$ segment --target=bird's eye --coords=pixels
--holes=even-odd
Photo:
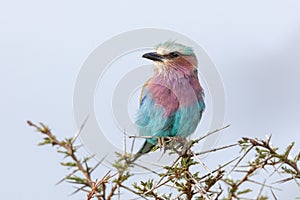
[[[175,58],[179,56],[179,53],[177,52],[172,52],[169,54],[170,58]]]

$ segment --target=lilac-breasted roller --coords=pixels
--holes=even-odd
[[[178,43],[168,41],[157,46],[154,52],[144,54],[142,57],[152,60],[154,63],[154,70],[153,77],[148,80],[143,86],[140,99],[140,106],[137,114],[136,123],[140,136],[150,136],[153,138],[147,138],[144,144],[134,157],[133,161],[142,155],[149,152],[157,143],[157,137],[169,137],[180,136],[181,138],[185,138],[191,135],[195,130],[200,120],[205,107],[203,90],[199,82],[197,67],[197,59],[191,47],[188,47]]]

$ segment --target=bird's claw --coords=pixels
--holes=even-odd
[[[191,145],[191,141],[190,143],[186,138],[179,137],[181,136],[177,136],[173,137],[158,137],[157,142],[158,140],[158,147],[163,150],[164,154],[167,150],[171,150],[180,155],[186,154],[188,151]]]

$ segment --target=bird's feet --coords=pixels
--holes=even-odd
[[[178,155],[182,155],[187,154],[191,146],[191,142],[186,139],[179,136],[174,136],[176,137],[159,137],[158,140],[158,147],[161,149],[163,149],[164,153],[168,150],[170,150],[178,154]]]

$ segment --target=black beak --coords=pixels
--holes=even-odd
[[[144,58],[146,58],[154,61],[158,61],[162,62],[163,60],[163,56],[160,55],[155,52],[149,52],[151,53],[147,53],[142,56]]]

